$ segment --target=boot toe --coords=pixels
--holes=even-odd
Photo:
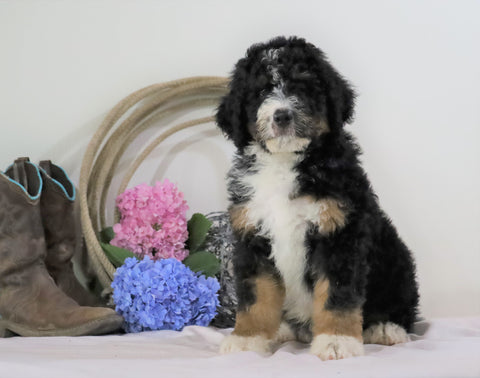
[[[72,322],[79,325],[71,329],[77,335],[98,335],[115,332],[120,330],[123,324],[123,317],[118,314],[113,310],[109,308],[95,307],[78,307],[71,319]]]

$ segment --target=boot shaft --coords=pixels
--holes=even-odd
[[[75,213],[75,199],[76,193],[75,188],[68,176],[62,168],[53,164],[49,161],[43,161],[39,163],[40,168],[40,172],[43,182],[43,186],[40,204],[41,213],[47,247],[47,267],[60,268],[73,257],[77,241],[77,223]]]
[[[39,165],[43,183],[43,187],[40,204],[43,225],[47,250],[45,261],[46,268],[59,288],[81,305],[95,306],[102,303],[85,289],[79,282],[74,273],[72,258],[82,245],[82,234],[75,201],[75,187],[64,170],[50,161],[41,161]]]
[[[19,159],[3,173],[0,171],[0,289],[12,277],[11,273],[43,260],[46,253],[44,235],[40,212],[40,200],[42,189],[42,180],[38,168],[26,159]]]

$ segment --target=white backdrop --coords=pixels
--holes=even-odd
[[[364,151],[363,161],[381,203],[416,256],[421,290],[422,315],[429,317],[480,315],[480,142],[480,48],[480,1],[382,1],[246,1],[56,1],[0,0],[0,165],[5,168],[18,156],[29,156],[35,161],[48,158],[61,165],[77,180],[85,147],[105,113],[130,92],[153,83],[194,75],[227,75],[249,45],[279,35],[300,35],[324,50],[332,62],[355,86],[359,95],[355,122],[349,128],[359,139]],[[226,200],[223,178],[228,166],[232,149],[211,126],[173,139],[153,153],[131,184],[169,177],[184,191],[192,211],[225,210]]]

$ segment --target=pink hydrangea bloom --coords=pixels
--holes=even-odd
[[[120,223],[113,225],[115,236],[110,243],[116,246],[124,248],[142,256],[146,255],[153,259],[174,258],[181,261],[188,256],[188,252],[185,248],[185,243],[188,237],[186,214],[188,207],[183,197],[183,193],[179,191],[176,185],[165,179],[163,183],[157,181],[153,187],[146,184],[141,184],[126,191],[117,197],[116,204],[121,214]]]

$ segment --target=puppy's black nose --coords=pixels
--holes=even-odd
[[[285,127],[289,126],[293,119],[293,112],[289,109],[279,109],[274,112],[273,118],[278,127]]]

